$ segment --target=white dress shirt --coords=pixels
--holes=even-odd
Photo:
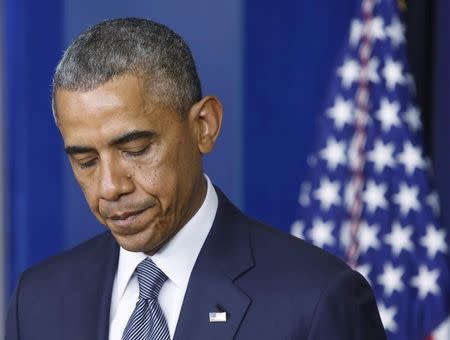
[[[172,339],[174,335],[184,297],[192,270],[200,251],[211,228],[216,214],[218,203],[218,197],[208,177],[205,175],[207,183],[207,192],[203,203],[200,208],[190,220],[167,244],[151,257],[154,262],[166,275],[168,279],[163,286],[158,297],[159,303],[167,321],[169,331]],[[138,280],[134,272],[138,264],[149,255],[142,253],[136,253],[120,248],[118,266],[113,285],[111,301],[110,317],[109,340],[121,340],[122,334],[138,300],[139,292]]]

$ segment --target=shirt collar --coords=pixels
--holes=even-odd
[[[155,254],[151,257],[154,262],[167,276],[176,286],[185,291],[194,265],[201,249],[212,226],[216,213],[218,205],[218,198],[214,188],[208,177],[205,175],[207,183],[207,192],[204,201],[199,209],[183,228],[163,247]],[[117,275],[117,282],[118,296],[122,296],[138,264],[148,256],[141,252],[130,252],[120,247]]]

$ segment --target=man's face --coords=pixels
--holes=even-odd
[[[203,201],[206,188],[201,165],[201,137],[202,123],[197,122],[198,117],[190,112],[186,119],[181,119],[178,112],[161,103],[152,100],[140,79],[131,75],[125,75],[113,79],[93,90],[85,92],[58,90],[55,96],[55,106],[58,118],[58,123],[74,174],[84,193],[90,208],[100,222],[107,225],[120,245],[129,251],[142,251],[150,254],[156,251],[180,229],[195,213]]]

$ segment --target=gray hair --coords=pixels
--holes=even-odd
[[[132,18],[122,18],[104,21],[90,28],[79,36],[67,49],[57,67],[53,80],[52,98],[54,115],[56,114],[54,106],[55,94],[58,89],[73,91],[88,91],[94,89],[115,77],[128,73],[143,77],[157,100],[161,101],[177,110],[183,118],[194,103],[202,99],[201,86],[192,54],[187,44],[181,37],[164,25],[146,19]]]

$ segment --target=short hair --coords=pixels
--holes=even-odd
[[[56,114],[54,105],[55,95],[58,89],[73,91],[87,91],[92,90],[118,76],[130,73],[143,78],[158,100],[162,101],[176,110],[184,117],[194,103],[200,100],[202,96],[200,82],[192,54],[186,42],[172,30],[165,26],[150,20],[137,18],[121,18],[119,19],[107,20],[91,27],[72,42],[65,52],[56,69],[53,80],[52,99],[55,118]]]

